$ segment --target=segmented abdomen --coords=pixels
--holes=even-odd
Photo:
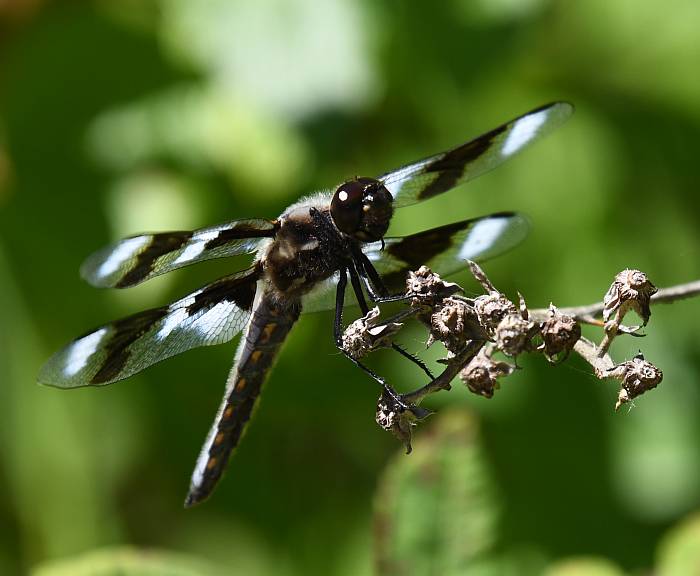
[[[262,293],[260,298],[256,298],[251,319],[236,354],[236,361],[229,375],[224,399],[197,461],[185,505],[189,507],[207,498],[223,473],[231,453],[238,443],[253,410],[261,388],[285,338],[298,318],[300,311],[299,303],[286,303],[282,307],[265,290],[263,284],[259,283],[258,288]]]

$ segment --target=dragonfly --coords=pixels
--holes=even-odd
[[[337,348],[382,384],[383,380],[342,349],[343,307],[350,299],[366,314],[369,304],[397,299],[390,291],[405,282],[407,272],[424,265],[444,276],[462,268],[466,259],[481,261],[500,255],[521,243],[528,231],[528,220],[518,213],[504,212],[464,220],[401,237],[385,237],[395,210],[432,198],[491,170],[567,120],[574,110],[568,102],[554,102],[533,110],[455,148],[403,166],[375,178],[353,177],[332,190],[300,199],[275,219],[242,219],[191,231],[159,232],[128,237],[94,253],[81,265],[81,277],[96,287],[127,288],[182,267],[217,258],[254,253],[251,267],[221,278],[168,305],[146,310],[98,328],[69,343],[46,362],[39,375],[39,382],[62,388],[107,385],[131,376],[160,361],[197,347],[222,344],[242,333],[226,384],[224,396],[194,467],[185,504],[187,508],[206,499],[217,484],[249,420],[260,391],[285,340],[302,311],[335,309],[334,336]],[[394,348],[426,367],[396,344]],[[346,300],[348,281],[352,291]]]

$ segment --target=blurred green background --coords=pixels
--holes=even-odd
[[[598,381],[578,358],[552,369],[539,358],[526,358],[491,401],[475,397],[459,384],[430,400],[440,414],[418,428],[412,456],[373,422],[377,388],[333,349],[331,314],[308,315],[298,324],[267,385],[256,416],[213,498],[191,511],[182,508],[191,469],[218,405],[235,345],[195,350],[111,387],[67,391],[41,387],[34,382],[41,363],[68,340],[106,321],[166,302],[240,266],[246,261],[214,262],[162,277],[130,291],[98,291],[81,282],[77,268],[84,257],[110,240],[141,231],[193,228],[241,217],[273,217],[297,197],[355,175],[373,175],[454,145],[547,101],[566,98],[578,107],[571,122],[500,169],[440,198],[398,212],[391,232],[399,234],[498,210],[519,210],[531,216],[533,231],[523,247],[485,266],[494,283],[512,295],[521,290],[531,306],[583,304],[600,300],[616,272],[626,267],[640,267],[660,287],[700,277],[699,177],[700,131],[700,3],[694,0],[660,2],[532,0],[359,1],[263,0],[49,2],[6,0],[0,4],[0,532],[0,574],[107,574],[115,566],[140,566],[138,573],[288,575],[443,574],[639,574],[656,565],[659,574],[690,574],[667,543],[687,533],[686,552],[700,549],[700,524],[689,519],[700,504],[700,305],[696,300],[655,308],[646,339],[617,341],[612,355],[622,361],[641,349],[665,372],[662,386],[615,414],[616,385]],[[414,367],[389,353],[378,353],[371,363],[401,389],[415,388],[422,379]],[[422,351],[425,334],[410,331],[403,339],[410,351]],[[477,287],[464,275],[457,278],[471,291]]]

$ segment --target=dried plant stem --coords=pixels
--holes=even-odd
[[[404,394],[398,394],[388,385],[378,402],[376,416],[378,424],[398,437],[410,452],[411,429],[432,412],[419,405],[428,395],[451,388],[451,382],[458,377],[472,393],[490,399],[500,387],[499,381],[516,371],[518,355],[525,353],[542,354],[550,364],[564,362],[572,350],[588,363],[599,380],[610,379],[620,383],[615,410],[655,387],[663,380],[663,372],[639,353],[635,357],[616,364],[607,352],[617,335],[640,336],[639,329],[646,325],[651,316],[650,304],[672,302],[700,294],[700,280],[658,290],[645,274],[639,270],[625,269],[616,275],[601,303],[578,307],[558,308],[552,304],[546,309],[528,309],[524,298],[519,293],[517,304],[499,291],[476,262],[468,262],[469,269],[486,293],[472,299],[459,295],[460,286],[444,281],[425,266],[408,274],[406,295],[410,308],[399,320],[414,316],[429,332],[428,345],[439,341],[447,350],[443,371],[426,385]],[[348,327],[344,336],[344,347],[359,358],[375,349],[391,345],[393,336],[403,325],[396,317],[382,323],[378,308]],[[598,344],[581,336],[581,323],[592,325],[604,331]],[[629,311],[634,311],[642,321],[641,327],[621,324]]]
[[[464,350],[454,357],[449,360],[445,369],[436,378],[426,385],[410,393],[402,395],[402,399],[411,403],[417,404],[428,395],[441,390],[450,390],[451,387],[450,382],[455,379],[459,373],[476,355],[484,345],[484,341],[472,341],[467,344]]]
[[[700,293],[700,280],[695,281],[659,289],[658,292],[651,297],[651,304],[669,303],[699,295]],[[602,314],[604,307],[603,302],[599,302],[589,305],[563,308],[559,308],[560,312],[574,317],[581,322],[601,325],[600,321],[593,318]],[[530,313],[533,319],[540,320],[546,317],[548,309],[543,308],[541,309],[531,309]]]
[[[581,336],[574,346],[574,351],[592,366],[597,378],[602,379],[606,378],[609,371],[613,369],[615,365],[611,357],[606,353],[600,354],[600,348],[591,341]]]

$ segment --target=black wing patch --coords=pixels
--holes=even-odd
[[[190,294],[170,305],[145,311],[104,326],[77,339],[51,357],[41,370],[39,377],[41,383],[64,388],[108,384],[128,377],[162,360],[194,348],[227,342],[242,330],[250,318],[260,272],[259,266],[221,279]]]
[[[383,175],[378,178],[386,187],[394,198],[394,206],[398,208],[428,199],[475,178],[496,167],[534,141],[560,125],[570,117],[573,112],[573,105],[563,102],[557,102],[540,107],[460,146],[453,149],[413,163]]]
[[[124,288],[133,286],[154,277],[188,265],[207,260],[254,252],[263,238],[273,237],[277,224],[273,221],[261,219],[236,220],[220,225],[192,231],[178,231],[139,235],[124,239],[100,250],[88,257],[81,267],[81,276],[93,286]]]

